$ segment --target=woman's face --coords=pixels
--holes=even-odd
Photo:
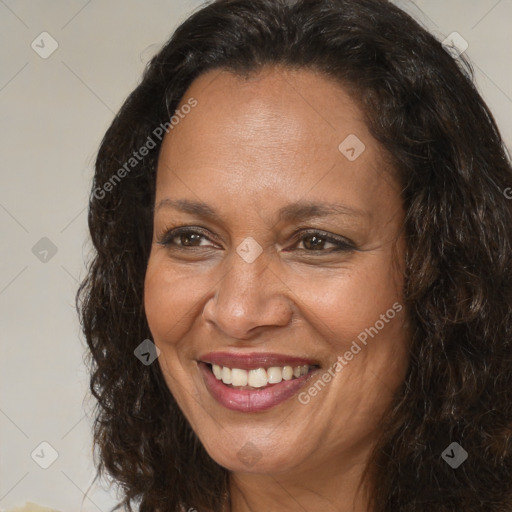
[[[405,310],[402,306],[404,242],[399,233],[403,218],[399,187],[377,142],[371,137],[358,106],[339,85],[311,71],[270,68],[250,78],[241,78],[227,71],[211,71],[197,79],[184,96],[180,120],[164,138],[157,173],[153,242],[145,282],[145,310],[154,341],[161,351],[158,361],[170,390],[209,454],[222,466],[238,472],[333,472],[341,465],[362,463],[375,442],[377,423],[404,378],[408,360]]]

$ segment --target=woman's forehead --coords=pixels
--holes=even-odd
[[[269,139],[275,134],[291,136],[302,132],[315,133],[317,139],[324,137],[330,132],[336,132],[350,127],[354,132],[359,132],[362,137],[366,137],[367,131],[363,113],[357,103],[341,85],[326,75],[307,68],[292,69],[281,66],[268,66],[247,76],[243,76],[227,70],[212,70],[201,75],[192,83],[181,101],[181,106],[191,96],[197,99],[200,112],[215,116],[218,123],[243,123],[255,130],[269,133]],[[287,129],[286,133],[279,132],[283,127]],[[241,136],[251,136],[241,132]]]
[[[275,68],[248,79],[225,71],[213,71],[198,78],[184,95],[181,105],[194,98],[198,105],[180,120],[164,139],[159,161],[156,203],[170,197],[195,199],[199,197],[213,203],[219,197],[225,205],[233,197],[234,203],[249,202],[269,208],[273,205],[280,208],[299,199],[314,202],[342,203],[349,208],[367,212],[370,216],[380,211],[396,210],[400,201],[398,187],[390,178],[381,147],[370,134],[359,108],[341,86],[329,79],[308,70],[286,70]]]

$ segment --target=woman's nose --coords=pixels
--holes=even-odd
[[[283,327],[290,323],[293,315],[293,305],[289,295],[289,289],[276,273],[264,252],[254,259],[248,258],[241,252],[233,255],[231,267],[218,283],[214,294],[207,302],[203,310],[203,318],[212,324],[226,336],[235,339],[246,339],[251,338],[266,328]]]

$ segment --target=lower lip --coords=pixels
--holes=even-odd
[[[267,410],[285,401],[296,394],[305,383],[309,380],[316,370],[311,371],[306,375],[286,381],[284,380],[279,383],[270,385],[262,389],[246,390],[235,389],[226,385],[215,377],[207,364],[203,362],[198,362],[206,387],[215,400],[228,409],[240,412],[254,412]]]

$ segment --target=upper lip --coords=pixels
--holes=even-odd
[[[319,366],[318,361],[295,356],[273,353],[245,353],[223,352],[211,352],[199,357],[200,361],[221,366],[225,366],[229,368],[235,368],[248,370],[260,368],[266,368],[276,366],[297,366],[302,365]]]

